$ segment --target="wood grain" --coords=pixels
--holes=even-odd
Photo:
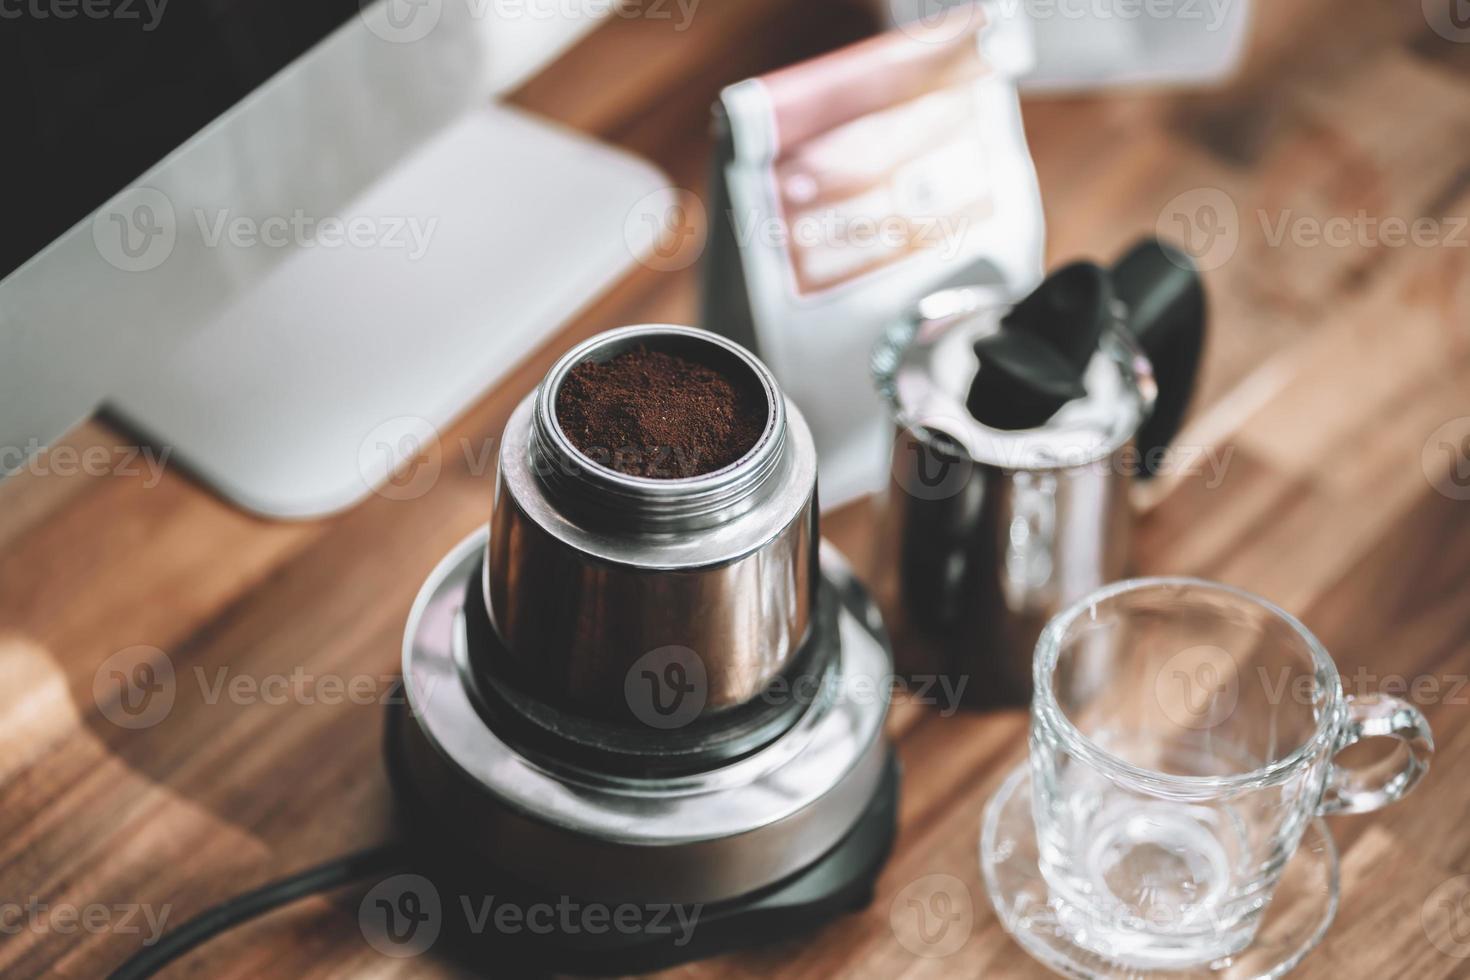
[[[1200,398],[1182,442],[1223,458],[1223,473],[1175,474],[1141,495],[1140,570],[1207,575],[1269,595],[1303,618],[1335,654],[1346,676],[1434,678],[1441,690],[1423,703],[1440,745],[1434,770],[1410,802],[1379,815],[1332,821],[1343,856],[1343,906],[1327,941],[1299,969],[1303,977],[1467,976],[1470,967],[1429,905],[1470,892],[1470,686],[1470,504],[1436,439],[1464,440],[1470,424],[1470,235],[1430,245],[1272,243],[1270,230],[1283,216],[1321,223],[1335,217],[1433,218],[1442,232],[1470,210],[1470,48],[1434,34],[1416,2],[1280,0],[1257,5],[1249,57],[1235,81],[1219,90],[1026,100],[1027,128],[1047,203],[1052,262],[1082,254],[1106,257],[1159,224],[1173,198],[1208,187],[1225,191],[1236,210],[1234,253],[1207,276],[1215,318]],[[155,484],[146,473],[23,474],[0,487],[0,902],[168,906],[172,924],[252,885],[385,836],[391,807],[379,756],[379,705],[211,700],[194,678],[359,677],[378,695],[392,682],[403,621],[419,582],[447,548],[488,516],[491,474],[484,464],[509,410],[571,341],[621,323],[694,319],[696,274],[638,271],[621,282],[442,435],[437,483],[416,500],[373,498],[333,520],[277,525],[241,515],[170,465]],[[667,971],[667,978],[1041,976],[989,910],[975,860],[980,810],[1006,770],[1025,756],[1024,712],[951,715],[904,704],[890,722],[905,765],[899,842],[871,907],[801,941]],[[652,158],[682,186],[699,192],[708,158],[707,108],[721,85],[855,38],[867,27],[856,7],[746,0],[700,5],[684,31],[675,20],[617,17],[517,94],[517,102]],[[170,970],[169,976],[455,976],[456,967],[431,955],[396,962],[364,944],[354,916],[360,889],[294,904],[219,939]],[[96,977],[122,961],[141,940],[119,929],[23,928],[0,934],[0,974]],[[138,644],[158,649],[185,679],[166,720],[131,731],[111,722],[93,695],[93,678],[110,655]],[[958,877],[970,895],[969,938],[954,954],[932,960],[905,946],[890,926],[890,907],[903,888],[934,873]],[[827,519],[827,533],[864,568],[870,544],[870,509],[859,503]],[[67,441],[113,455],[130,437],[92,421]]]

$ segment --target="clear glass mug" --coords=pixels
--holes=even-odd
[[[1249,945],[1278,880],[1308,823],[1320,814],[1368,812],[1403,797],[1426,772],[1433,749],[1429,727],[1420,711],[1397,698],[1345,696],[1336,668],[1323,646],[1297,619],[1265,600],[1237,589],[1196,579],[1158,578],[1126,581],[1098,590],[1052,619],[1036,646],[1030,747],[1033,805],[1042,874],[1064,912],[1057,920],[1074,942],[1119,963],[1139,969],[1180,968],[1234,955]],[[1364,770],[1337,764],[1335,755],[1365,737],[1399,738],[1403,749]]]

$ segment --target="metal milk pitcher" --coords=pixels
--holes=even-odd
[[[930,295],[874,349],[876,385],[890,406],[896,429],[888,489],[881,501],[875,586],[894,638],[899,671],[912,677],[940,677],[971,706],[1027,704],[1033,648],[1046,621],[1060,609],[1102,585],[1126,576],[1133,516],[1127,495],[1133,479],[1159,471],[1190,399],[1204,338],[1205,306],[1201,281],[1187,254],[1150,239],[1134,247],[1111,270],[1080,261],[1056,271],[1020,303],[986,287],[949,289]]]

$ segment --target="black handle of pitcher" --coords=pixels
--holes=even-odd
[[[1113,266],[1112,277],[1116,297],[1127,307],[1127,325],[1152,363],[1159,391],[1153,413],[1138,432],[1137,445],[1141,455],[1141,475],[1152,476],[1159,470],[1164,451],[1177,435],[1195,388],[1206,331],[1206,304],[1201,276],[1190,256],[1177,247],[1156,239],[1147,239],[1136,244]]]

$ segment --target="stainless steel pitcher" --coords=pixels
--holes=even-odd
[[[881,502],[875,587],[892,633],[900,673],[941,676],[972,705],[1026,704],[1030,697],[1030,659],[1042,627],[1055,612],[1102,585],[1125,576],[1133,518],[1128,495],[1132,480],[1158,471],[1190,398],[1203,340],[1204,302],[1199,277],[1185,254],[1163,243],[1146,240],[1108,270],[1082,262],[1058,271],[1019,304],[990,288],[949,289],[929,296],[874,349],[876,385],[891,407],[895,428],[889,486]]]

